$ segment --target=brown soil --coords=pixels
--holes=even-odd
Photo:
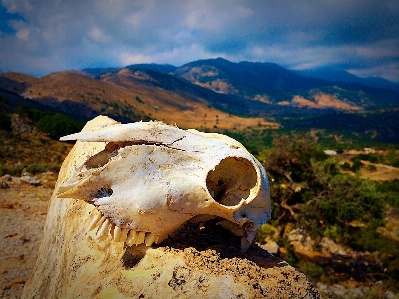
[[[39,246],[43,236],[43,229],[47,212],[48,202],[52,192],[51,188],[41,186],[35,187],[14,179],[6,189],[0,189],[0,217],[1,221],[0,230],[0,298],[20,298],[25,283],[33,271]]]
[[[369,179],[377,181],[388,181],[392,180],[399,179],[399,168],[387,165],[381,164],[372,163],[367,161],[361,161],[365,166],[360,169],[360,174],[361,178],[365,179]],[[374,168],[371,170],[370,166]]]

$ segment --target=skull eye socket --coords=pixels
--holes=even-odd
[[[249,197],[251,189],[255,187],[257,183],[257,174],[255,169],[251,162],[245,158],[229,157],[220,161],[220,163],[212,170],[208,172],[206,182],[209,193],[210,193],[215,201],[226,206],[234,206],[240,203],[241,200]]]

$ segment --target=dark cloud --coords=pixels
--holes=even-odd
[[[179,65],[195,60],[220,56],[233,61],[270,61],[295,69],[335,66],[363,76],[376,75],[399,82],[399,0],[348,0],[344,1],[328,0],[273,0],[267,1],[215,0],[150,0],[142,1],[120,0],[1,0],[3,7],[0,11],[0,70],[16,70],[40,75],[57,70],[98,66],[121,66],[133,63],[150,62]]]

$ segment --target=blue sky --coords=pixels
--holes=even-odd
[[[274,62],[288,68],[297,70],[327,67],[348,71],[361,77],[378,76],[397,82],[399,81],[399,0],[391,0],[139,0],[0,0],[0,71],[17,71],[41,76],[55,71],[93,67],[122,66],[138,63],[166,63],[179,66],[194,60],[221,57],[236,62],[243,61]]]

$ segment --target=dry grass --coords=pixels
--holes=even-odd
[[[377,181],[388,181],[392,180],[399,179],[399,168],[382,164],[371,163],[371,162],[362,160],[362,162],[365,166],[360,169],[359,171],[361,178],[365,179],[369,179]]]
[[[268,122],[261,118],[249,118],[233,116],[209,106],[208,102],[204,99],[191,94],[184,95],[155,86],[152,81],[126,70],[122,70],[118,73],[105,76],[100,80],[95,80],[82,75],[77,72],[69,71],[53,73],[42,78],[28,77],[24,74],[12,73],[4,73],[0,75],[0,79],[8,78],[19,84],[19,92],[23,84],[25,88],[21,94],[27,97],[45,101],[49,98],[56,99],[60,102],[70,100],[87,105],[100,114],[119,115],[140,120],[148,118],[159,120],[169,124],[173,123],[182,128],[212,129],[216,128],[233,130],[234,129],[240,130],[250,127],[264,126],[272,128],[280,127],[277,123]],[[11,89],[15,87],[9,85]]]

